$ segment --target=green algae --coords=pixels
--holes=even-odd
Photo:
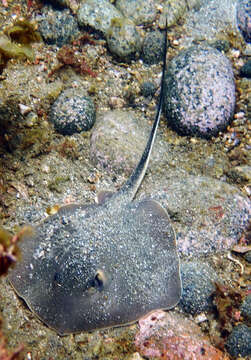
[[[38,42],[42,39],[39,34],[35,29],[35,25],[27,20],[17,20],[17,21],[0,33],[0,52],[1,58],[0,63],[3,63],[3,59],[18,58],[26,58],[30,60],[34,60],[34,53],[31,44],[34,42]]]

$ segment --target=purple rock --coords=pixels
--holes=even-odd
[[[233,71],[230,61],[221,53],[217,50],[209,46],[204,45],[200,46],[193,46],[187,50],[183,51],[168,64],[168,71],[166,79],[165,99],[164,110],[168,121],[173,128],[180,134],[204,137],[209,138],[216,135],[220,131],[225,129],[231,120],[233,115],[235,103],[235,87]]]
[[[237,6],[237,23],[240,30],[246,42],[251,43],[251,4],[250,0],[239,0]]]

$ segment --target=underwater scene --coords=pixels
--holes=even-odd
[[[251,0],[0,0],[0,360],[124,360],[251,360],[251,355],[251,86]]]

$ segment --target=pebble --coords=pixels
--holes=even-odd
[[[231,46],[229,41],[227,40],[216,40],[209,44],[209,45],[213,47],[219,51],[221,52],[225,52],[225,53],[230,50],[230,46]]]
[[[233,115],[235,104],[235,88],[234,77],[232,67],[230,62],[225,56],[215,49],[205,44],[200,46],[193,46],[188,49],[183,51],[169,63],[166,79],[166,88],[164,102],[164,111],[169,124],[180,134],[209,138],[217,135],[219,131],[223,131],[231,121]]]
[[[141,94],[145,97],[150,97],[154,95],[157,89],[156,85],[153,82],[149,81],[143,81],[145,82],[141,83]]]
[[[73,40],[79,33],[78,25],[75,17],[71,15],[69,10],[59,11],[54,11],[47,7],[44,7],[42,16],[37,17],[39,24],[39,30],[44,40],[47,44],[54,45],[61,47],[66,44]]]
[[[227,174],[230,179],[236,183],[240,184],[243,183],[250,183],[251,181],[251,166],[247,165],[241,165],[233,167],[227,172]]]
[[[231,356],[235,357],[240,356],[250,356],[251,354],[251,328],[244,324],[240,324],[235,327],[232,332],[229,336],[226,343],[225,347]]]
[[[148,33],[144,39],[142,48],[142,52],[141,56],[143,60],[145,63],[150,65],[159,63],[162,60],[163,56],[164,36],[160,31],[155,31]]]
[[[64,135],[71,135],[82,131],[86,131],[90,129],[93,125],[95,121],[95,108],[91,98],[76,93],[76,89],[67,89],[61,93],[57,99],[54,103],[51,108],[50,115],[50,120],[54,125],[56,130],[60,133]]]
[[[245,253],[244,258],[247,262],[251,263],[251,251],[247,251],[249,252]]]
[[[240,308],[242,316],[243,315],[250,323],[251,321],[251,294],[249,295],[247,295],[244,300]]]
[[[135,113],[131,111],[115,110],[105,112],[101,113],[97,116],[97,119],[95,125],[92,131],[91,140],[91,158],[95,165],[99,165],[104,168],[116,170],[116,172],[125,172],[128,176],[137,163],[144,149],[145,143],[150,130],[150,126],[138,120]],[[133,157],[131,152],[134,148]]]
[[[220,360],[227,359],[222,352],[211,345],[209,339],[203,334],[198,325],[186,318],[181,314],[170,312],[165,312],[161,310],[158,310],[139,320],[139,330],[135,337],[135,346],[140,355],[147,359],[155,359],[182,360],[187,359],[206,360]]]
[[[81,4],[77,14],[78,21],[81,26],[88,26],[92,27],[96,30],[100,31],[105,34],[110,26],[113,18],[123,18],[122,14],[107,0],[87,0]]]
[[[247,43],[251,43],[251,5],[250,0],[238,0],[237,7],[237,23],[240,30],[244,38]]]
[[[251,78],[251,60],[249,60],[241,67],[240,72],[240,74],[242,77]]]
[[[112,19],[111,24],[107,32],[106,36],[107,44],[109,49],[112,54],[119,58],[120,61],[130,62],[133,59],[138,58],[141,50],[141,39],[135,25],[132,21],[127,18],[115,18],[117,19]]]
[[[154,20],[156,16],[156,9],[153,0],[117,0],[116,3],[116,8],[126,17],[130,18],[136,25],[151,24]]]
[[[181,266],[181,277],[183,286],[183,290],[182,297],[179,304],[184,311],[192,315],[196,315],[202,312],[212,310],[213,306],[212,295],[215,289],[214,282],[218,279],[213,269],[207,264],[194,261],[196,262],[182,263]]]

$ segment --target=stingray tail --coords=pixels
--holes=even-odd
[[[167,41],[167,25],[166,23],[165,38],[163,52],[163,62],[161,83],[161,87],[158,105],[153,126],[146,145],[145,149],[139,162],[133,173],[127,181],[123,186],[119,192],[123,193],[130,198],[133,199],[144,177],[149,161],[156,134],[160,119],[161,112],[163,103],[164,87],[164,82],[166,66]]]

